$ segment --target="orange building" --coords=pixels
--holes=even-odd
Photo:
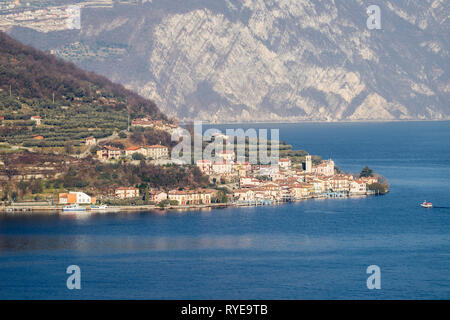
[[[95,204],[96,202],[96,198],[88,196],[88,195],[82,192],[70,192],[68,193],[60,193],[59,196],[59,203],[62,204]]]

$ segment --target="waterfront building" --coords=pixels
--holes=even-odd
[[[59,196],[59,204],[65,204],[63,205],[72,204],[94,204],[96,203],[96,199],[95,197],[91,197],[88,195],[82,192],[71,192],[67,193],[60,193]]]
[[[365,182],[359,179],[351,181],[349,189],[349,192],[352,194],[365,194],[367,191],[367,187]]]
[[[233,194],[234,200],[241,201],[254,201],[255,199],[255,194],[253,190],[251,189],[238,189],[233,192]]]
[[[212,196],[215,191],[211,189],[198,189],[196,190],[186,189],[184,190],[173,190],[169,191],[168,195],[168,199],[173,201],[177,201],[179,205],[202,204],[210,204]]]
[[[168,198],[168,194],[166,192],[159,190],[150,190],[149,193],[149,197],[150,201],[157,203],[158,203],[167,199]]]
[[[115,188],[115,193],[116,197],[121,199],[132,198],[137,198],[140,196],[140,192],[138,188],[130,187],[121,187],[116,189]]]
[[[375,183],[379,182],[377,177],[362,177],[359,179],[367,184],[365,185],[369,185]]]

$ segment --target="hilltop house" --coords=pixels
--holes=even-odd
[[[96,145],[97,142],[95,137],[91,136],[89,138],[88,136],[85,140],[85,145],[89,146]]]
[[[217,161],[212,164],[212,171],[216,174],[227,174],[232,173],[233,169],[233,163],[231,162],[221,161]]]
[[[140,119],[136,119],[132,120],[131,125],[133,127],[154,127],[154,125],[153,121],[149,118],[142,118]]]
[[[196,161],[196,165],[200,170],[203,173],[209,175],[211,172],[212,167],[212,163],[210,160],[204,159],[202,160],[198,160]]]
[[[122,153],[121,149],[115,147],[109,146],[104,146],[99,150],[97,151],[97,155],[99,160],[104,160],[117,159],[121,157]]]
[[[133,146],[135,147],[130,147],[125,149],[124,154],[125,152],[125,156],[131,156],[136,153],[139,153],[147,157],[147,149],[141,146]]]
[[[39,116],[31,116],[30,120],[35,121],[35,122],[37,126],[41,125],[41,117]]]
[[[147,156],[152,159],[156,160],[159,159],[163,159],[168,158],[169,154],[168,149],[166,146],[158,145],[147,146]]]

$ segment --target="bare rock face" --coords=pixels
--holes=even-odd
[[[81,31],[58,42],[56,34],[31,36],[28,30],[12,30],[11,34],[17,38],[45,49],[52,49],[63,58],[70,59],[82,67],[101,73],[147,97],[153,99],[166,114],[186,120],[200,119],[215,122],[238,121],[297,121],[304,120],[329,121],[440,119],[450,119],[450,84],[448,74],[449,7],[444,0],[386,1],[375,3],[381,7],[381,29],[369,30],[366,25],[368,4],[361,0],[196,0],[189,1],[167,0],[155,0],[135,5],[117,5],[113,8],[88,9],[83,12]]]

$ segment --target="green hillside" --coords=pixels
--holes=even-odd
[[[128,115],[132,118],[149,115],[154,119],[166,119],[153,102],[143,98],[120,85],[115,84],[103,77],[90,72],[83,71],[71,63],[66,62],[51,55],[22,44],[11,38],[4,33],[0,31],[0,117],[2,124],[0,128],[0,142],[7,142],[11,144],[29,146],[58,147],[62,146],[68,141],[72,141],[74,145],[79,145],[84,138],[92,135],[99,138],[111,135],[113,131],[127,129]],[[41,125],[36,125],[35,121],[29,120],[33,116],[41,116]],[[37,135],[45,138],[39,141],[32,138]]]

